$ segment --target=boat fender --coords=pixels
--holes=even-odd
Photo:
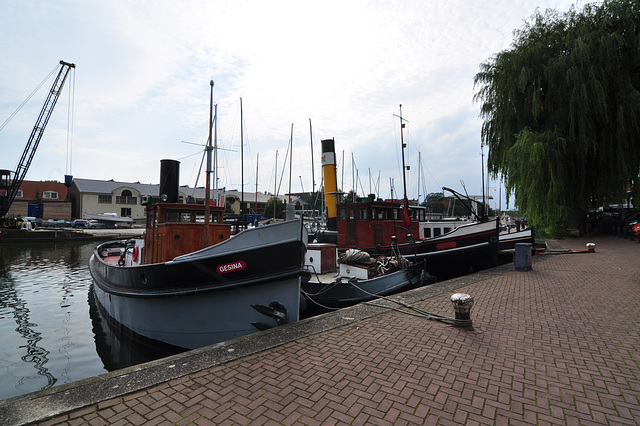
[[[133,262],[136,262],[138,260],[139,250],[138,246],[134,246],[132,253],[132,258]]]

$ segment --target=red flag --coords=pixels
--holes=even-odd
[[[408,200],[406,196],[404,198],[404,225],[407,227],[409,227],[411,223],[409,212]]]

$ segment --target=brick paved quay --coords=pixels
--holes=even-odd
[[[640,243],[616,237],[562,240],[558,243],[568,249],[584,250],[586,242],[596,242],[595,253],[535,255],[531,272],[515,271],[512,264],[408,292],[394,298],[432,313],[454,316],[449,300],[453,291],[473,295],[472,328],[457,328],[421,317],[369,305],[362,305],[149,364],[115,372],[95,378],[0,402],[0,424],[173,424],[625,424],[640,424]]]

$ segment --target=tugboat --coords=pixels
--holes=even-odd
[[[176,160],[161,160],[160,199],[147,199],[146,216],[146,232],[142,238],[106,242],[96,247],[89,264],[98,307],[111,324],[144,339],[155,341],[180,349],[193,349],[224,341],[283,324],[297,321],[299,317],[301,280],[308,280],[309,274],[303,267],[308,236],[301,220],[292,220],[243,230],[232,236],[232,225],[223,222],[224,207],[206,205],[179,203],[178,164]]]

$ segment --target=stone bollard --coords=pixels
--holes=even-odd
[[[515,269],[522,271],[527,271],[532,269],[532,264],[531,253],[532,243],[515,243]]]
[[[468,321],[468,324],[464,324],[463,326],[471,326],[470,312],[473,305],[474,301],[473,297],[468,294],[462,293],[456,293],[451,296],[451,302],[453,306],[455,313],[455,319]]]

